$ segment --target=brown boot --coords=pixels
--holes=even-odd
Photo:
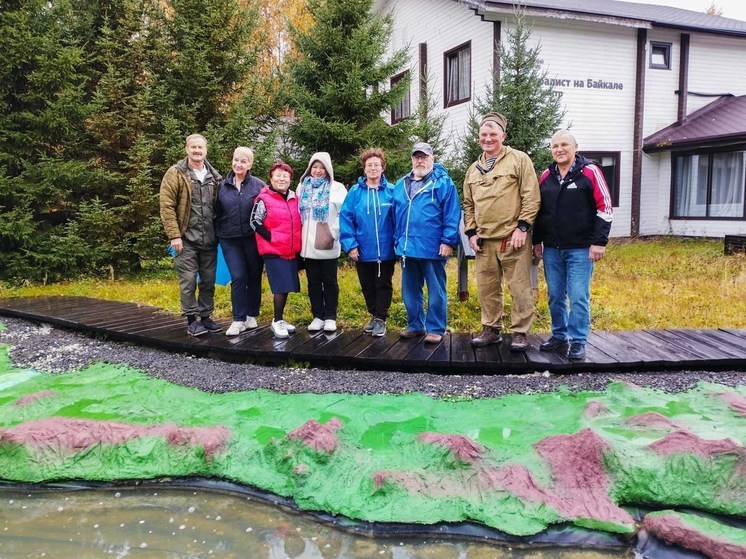
[[[502,340],[499,329],[489,326],[484,325],[482,331],[481,335],[472,339],[471,344],[476,347],[484,347],[490,344],[500,344]]]
[[[527,350],[529,345],[526,334],[517,332],[512,334],[510,349],[511,352],[523,352]]]

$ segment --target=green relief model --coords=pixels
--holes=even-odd
[[[634,534],[640,527],[623,505],[644,505],[650,508],[691,508],[725,515],[746,516],[746,394],[743,390],[705,383],[687,392],[672,394],[617,382],[602,392],[559,392],[457,402],[438,401],[420,394],[363,396],[342,394],[283,395],[263,390],[212,394],[167,383],[130,368],[100,363],[58,376],[14,369],[4,347],[0,353],[0,473],[8,481],[39,482],[68,479],[112,480],[194,476],[214,477],[246,484],[293,499],[302,508],[371,521],[422,523],[476,521],[515,535],[537,534],[552,524],[564,523],[624,534]]]

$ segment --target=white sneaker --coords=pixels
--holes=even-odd
[[[258,327],[258,323],[257,322],[256,317],[251,316],[247,316],[245,322],[244,321],[245,329],[254,329]]]
[[[323,328],[325,332],[333,332],[337,330],[337,325],[335,320],[332,320],[328,319],[324,321],[324,325]]]
[[[271,329],[274,336],[278,338],[284,339],[289,337],[289,333],[284,320],[275,321],[273,320],[271,324]]]
[[[226,332],[226,336],[235,336],[246,330],[246,324],[242,321],[233,321],[229,327]]]
[[[293,325],[289,323],[285,322],[285,327],[288,332],[288,333],[292,334],[296,332],[296,327]]]
[[[325,321],[319,318],[314,318],[310,324],[308,326],[308,330],[313,332],[314,331],[320,331],[324,328],[325,324]]]

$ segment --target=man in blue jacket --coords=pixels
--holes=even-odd
[[[404,338],[415,338],[425,333],[425,343],[437,344],[441,342],[447,322],[446,262],[459,242],[459,227],[461,211],[457,190],[446,169],[439,163],[435,163],[432,147],[427,143],[422,142],[414,145],[411,153],[412,171],[398,181],[394,189],[395,252],[402,260],[402,297],[406,309],[408,326],[399,334]],[[423,288],[426,283],[428,294],[428,309],[425,313]]]

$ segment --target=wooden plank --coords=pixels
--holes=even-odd
[[[329,333],[322,331],[311,337],[303,344],[298,347],[294,350],[294,355],[298,360],[307,361],[316,366],[327,365],[333,362],[333,354],[324,349],[327,344],[343,334],[344,329],[339,329],[335,332]]]
[[[625,341],[629,344],[637,348],[643,356],[644,363],[650,366],[670,366],[671,364],[684,362],[690,365],[698,361],[698,357],[690,352],[683,348],[677,348],[663,342],[658,338],[649,333],[643,331],[625,332],[616,331],[610,334]]]
[[[14,304],[9,304],[3,309],[12,314],[18,316],[32,317],[36,319],[53,318],[57,317],[64,318],[68,312],[72,312],[83,309],[89,309],[91,304],[89,300],[82,298],[77,298],[70,300],[47,298],[41,298],[37,301],[31,300],[25,298],[20,300],[16,299],[12,300]]]
[[[718,329],[723,332],[727,333],[735,337],[742,342],[743,345],[746,345],[746,330],[739,329],[725,328]]]
[[[43,311],[49,311],[55,308],[61,308],[65,306],[80,306],[84,304],[87,299],[76,297],[63,298],[57,297],[12,297],[14,298],[0,299],[0,308],[4,309],[30,312],[36,310]]]
[[[492,344],[482,347],[474,347],[475,363],[475,367],[477,371],[482,372],[487,371],[499,373],[501,364],[500,355],[497,345]],[[504,335],[501,344],[506,343]]]
[[[589,340],[592,340],[593,345],[611,357],[618,360],[620,366],[627,369],[632,368],[636,369],[642,367],[645,362],[646,357],[631,344],[625,340],[619,338],[609,331],[600,330],[593,332],[589,335]]]
[[[360,334],[350,341],[341,351],[337,353],[341,361],[337,361],[336,365],[345,368],[369,367],[376,364],[378,358],[374,356],[373,358],[365,355],[361,358],[361,354],[365,354],[367,349],[384,339],[384,343],[378,343],[378,347],[388,348],[388,343],[385,337],[378,339],[368,335],[363,335],[361,330],[354,331]]]
[[[649,330],[648,332],[655,337],[659,338],[672,347],[678,348],[682,348],[694,355],[698,361],[706,361],[712,358],[712,348],[681,336],[680,334],[674,331],[666,330]]]
[[[665,362],[682,366],[698,366],[704,356],[685,343],[681,343],[677,338],[673,337],[670,338],[658,335],[661,330],[643,330],[634,332],[643,337],[643,339],[657,345],[658,350],[666,354]]]
[[[393,370],[406,370],[407,364],[406,358],[419,344],[422,341],[423,337],[411,339],[406,339],[400,337],[387,351],[381,358],[381,362],[386,369]]]
[[[472,334],[468,333],[451,333],[451,348],[450,352],[451,368],[454,373],[473,373],[475,369],[475,358],[474,349],[471,344]]]
[[[403,361],[403,367],[407,370],[415,369],[420,370],[426,370],[428,366],[429,361],[439,347],[446,344],[450,347],[450,335],[446,333],[440,343],[436,344],[424,343],[424,336],[417,339],[417,343],[412,349]]]
[[[566,345],[563,353],[556,351],[547,352],[539,350],[539,346],[546,340],[540,337],[536,334],[528,334],[528,340],[530,345],[526,353],[526,357],[527,361],[532,368],[539,371],[548,370],[555,370],[570,367],[571,363],[566,357]],[[545,338],[549,339],[549,334]]]
[[[737,349],[727,344],[721,343],[718,339],[707,336],[700,330],[670,330],[677,334],[691,343],[696,343],[701,348],[709,350],[708,360],[718,361],[724,359],[743,359],[744,355],[743,351]]]
[[[453,374],[453,370],[451,366],[451,352],[453,336],[450,332],[446,332],[441,343],[436,346],[427,360],[427,370],[430,372],[440,374]]]
[[[311,362],[320,365],[330,366],[342,369],[349,368],[349,357],[344,350],[358,338],[363,335],[361,330],[344,330],[336,333],[325,343],[319,346],[311,356]]]
[[[695,333],[704,338],[710,340],[719,347],[725,350],[737,358],[746,359],[746,345],[742,341],[727,333],[714,329],[700,329],[690,331],[691,333]]]
[[[357,355],[357,359],[364,364],[372,366],[375,365],[381,368],[386,368],[387,363],[385,356],[390,349],[399,341],[399,336],[398,332],[388,332],[382,337],[375,337],[364,335],[364,338],[371,337],[371,343],[362,351]]]

